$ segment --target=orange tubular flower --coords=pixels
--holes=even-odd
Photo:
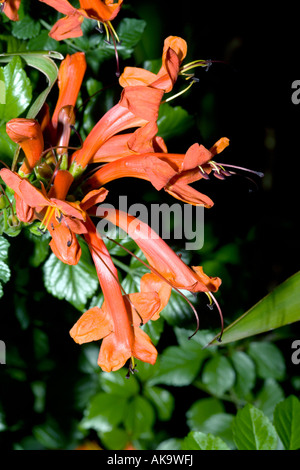
[[[0,11],[4,11],[3,12],[10,20],[14,21],[18,21],[19,19],[18,11],[20,7],[21,1],[22,0],[0,0]]]
[[[174,288],[187,290],[191,292],[216,292],[221,284],[220,278],[216,277],[210,277],[205,274],[200,266],[189,268],[173,251],[149,226],[138,219],[124,212],[112,209],[105,208],[105,218],[128,233],[141,249],[146,257],[151,267],[155,269],[150,278],[151,283],[155,280],[158,286],[164,282],[161,277],[167,280]]]
[[[82,173],[87,165],[105,142],[116,134],[124,130],[134,127],[139,127],[131,136],[132,146],[134,151],[141,146],[149,150],[153,150],[152,143],[154,137],[157,132],[157,127],[156,122],[158,115],[158,111],[163,92],[152,88],[141,87],[129,87],[123,90],[119,103],[109,110],[98,122],[84,141],[82,148],[74,152],[70,169],[71,173],[75,176]]]
[[[123,87],[142,85],[164,90],[166,92],[171,91],[175,82],[176,82],[180,69],[180,65],[187,53],[187,46],[186,41],[179,37],[174,36],[170,36],[165,39],[162,57],[162,65],[157,75],[145,69],[134,67],[126,67],[119,79],[119,83]]]
[[[58,79],[59,96],[52,116],[52,124],[55,130],[57,127],[59,114],[62,108],[66,106],[71,106],[75,107],[76,102],[86,69],[86,63],[85,54],[82,52],[78,52],[71,55],[67,55],[65,59],[62,62],[59,68]]]
[[[85,312],[73,327],[70,332],[73,339],[80,344],[101,339],[103,338],[98,359],[98,363],[102,370],[109,372],[120,369],[130,357],[134,368],[134,357],[143,361],[155,364],[157,352],[150,339],[139,327],[155,315],[160,306],[160,299],[156,292],[140,293],[123,296],[118,280],[118,274],[104,243],[97,233],[96,228],[88,217],[86,224],[87,232],[84,236],[91,252],[105,300],[101,308],[95,307]]]
[[[84,18],[92,19],[104,24],[112,33],[113,31],[110,21],[116,17],[121,7],[123,0],[119,0],[115,2],[112,0],[80,0],[80,6],[79,10],[74,7],[66,0],[39,0],[44,3],[45,3],[54,8],[59,12],[65,15],[65,17],[61,18],[53,27],[49,34],[54,39],[58,41],[69,38],[78,37],[83,35],[81,27]]]
[[[26,222],[31,221],[35,218],[41,221],[40,227],[41,233],[48,229],[52,238],[50,245],[51,249],[60,260],[67,264],[77,264],[80,258],[81,253],[81,249],[75,234],[81,234],[86,232],[85,222],[86,216],[85,211],[94,204],[101,202],[106,198],[107,191],[103,188],[88,193],[82,201],[81,204],[68,202],[65,199],[69,189],[73,181],[72,175],[66,170],[58,170],[54,179],[53,184],[47,194],[42,185],[42,190],[37,189],[27,180],[22,178],[17,174],[5,168],[0,171],[0,175],[6,184],[15,191],[17,216],[22,221]]]
[[[194,205],[200,205],[209,208],[213,206],[213,201],[207,196],[188,185],[202,178],[208,178],[208,174],[217,167],[215,163],[211,163],[213,157],[224,149],[229,143],[228,138],[222,138],[208,151],[203,145],[195,144],[190,147],[186,154],[152,153],[147,153],[135,155],[132,154],[112,161],[101,168],[86,180],[85,187],[89,189],[105,185],[109,182],[116,179],[126,177],[134,177],[150,181],[157,190],[163,189],[174,197],[184,202]],[[97,161],[96,156],[93,161]]]
[[[25,154],[25,160],[20,169],[20,174],[27,175],[31,173],[34,167],[39,160],[44,147],[43,135],[39,124],[35,119],[16,118],[18,119],[13,119],[6,124],[6,131],[8,135],[13,141],[21,146]]]

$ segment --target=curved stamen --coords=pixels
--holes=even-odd
[[[217,339],[219,343],[220,341],[221,343],[224,328],[224,324],[223,315],[220,307],[216,299],[212,293],[210,292],[206,292],[206,294],[208,297],[210,301],[210,307],[212,304],[212,300],[218,310],[221,322],[221,331]]]
[[[225,168],[231,168],[248,172],[252,173],[262,178],[263,176],[264,178],[264,173],[257,171],[249,169],[242,167],[229,164],[218,163],[217,165],[222,166]]]

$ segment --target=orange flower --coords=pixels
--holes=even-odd
[[[174,287],[178,289],[184,289],[194,293],[199,292],[216,292],[221,284],[221,280],[217,277],[210,277],[205,274],[201,266],[193,266],[191,270],[173,251],[148,225],[136,218],[121,211],[108,208],[105,208],[105,218],[128,233],[130,237],[134,240],[143,252],[147,259],[151,267],[155,269],[155,281],[158,274],[168,281]],[[165,281],[157,279],[158,284]],[[153,281],[153,276],[149,280]]]
[[[43,135],[39,123],[33,119],[17,118],[9,121],[6,125],[6,131],[8,135],[13,141],[21,146],[25,154],[25,160],[20,169],[20,174],[27,175],[31,173],[36,164],[39,160],[44,147]]]
[[[163,92],[152,88],[137,86],[139,87],[129,87],[123,90],[119,103],[109,110],[97,123],[84,141],[83,146],[72,155],[72,163],[70,170],[74,176],[83,172],[86,166],[105,142],[117,133],[133,127],[139,127],[134,133],[130,134],[133,150],[138,150],[141,146],[146,149],[153,150],[152,141],[157,132],[157,127],[156,122],[158,115],[159,106]]]
[[[52,38],[58,41],[69,38],[82,36],[83,35],[81,27],[84,18],[89,18],[108,25],[107,27],[112,31],[112,27],[110,21],[116,17],[121,7],[123,0],[119,0],[115,2],[112,0],[80,0],[80,8],[78,9],[74,7],[66,0],[39,0],[42,2],[47,4],[66,16],[65,16],[56,22],[49,34]]]
[[[40,228],[41,232],[48,230],[52,238],[50,246],[55,255],[62,261],[67,264],[77,264],[80,258],[81,253],[81,249],[75,234],[81,234],[87,231],[84,224],[86,217],[86,210],[93,205],[104,200],[108,191],[102,188],[91,192],[86,195],[80,204],[68,202],[65,199],[69,189],[73,181],[72,175],[66,170],[58,170],[55,176],[52,186],[47,194],[42,184],[41,191],[34,186],[26,179],[22,178],[17,174],[5,168],[0,171],[0,176],[9,187],[15,191],[17,215],[20,221],[27,222],[37,219],[41,221]]]
[[[192,183],[203,178],[207,178],[209,173],[218,166],[211,162],[214,156],[222,151],[229,143],[228,138],[221,138],[209,151],[202,145],[196,144],[192,145],[185,154],[156,153],[130,154],[121,158],[110,156],[113,161],[105,165],[97,171],[89,178],[85,181],[85,188],[93,188],[105,185],[109,182],[116,179],[126,177],[134,177],[150,181],[157,190],[163,189],[174,197],[184,202],[194,205],[200,205],[209,208],[213,206],[213,201],[207,196],[199,192],[188,184]],[[118,153],[120,150],[120,145],[116,142],[110,147]],[[100,155],[100,161],[106,158]],[[98,161],[95,155],[93,162]],[[126,150],[122,151],[126,154]]]
[[[0,11],[3,11],[6,16],[11,20],[14,21],[18,21],[19,19],[18,11],[20,7],[21,1],[22,0],[0,0]]]
[[[71,337],[79,344],[102,339],[98,362],[101,369],[108,372],[120,369],[128,359],[136,358],[154,364],[157,356],[157,352],[150,339],[139,327],[155,315],[160,306],[160,298],[156,292],[130,294],[129,296],[123,296],[118,280],[118,274],[104,243],[97,233],[96,228],[88,217],[86,224],[87,231],[84,235],[90,249],[104,297],[102,308],[94,307],[84,313],[70,331]]]
[[[119,79],[119,83],[123,87],[142,85],[164,90],[166,92],[171,91],[175,82],[176,82],[180,68],[181,63],[187,54],[187,46],[186,41],[179,37],[174,36],[170,36],[165,39],[162,57],[162,65],[157,75],[145,69],[134,67],[126,67]]]
[[[78,52],[71,55],[67,55],[65,59],[62,62],[59,68],[58,79],[59,96],[52,116],[52,124],[55,129],[57,128],[59,114],[62,108],[66,106],[70,106],[75,107],[76,102],[86,69],[86,65],[85,54],[82,52]]]

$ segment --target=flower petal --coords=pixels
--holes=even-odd
[[[133,322],[133,326],[141,326],[141,323],[144,324],[154,317],[160,307],[161,302],[158,293],[153,290],[152,292],[144,292],[129,294],[130,302],[124,295],[124,299],[126,307],[131,310]],[[156,320],[159,316],[155,318]]]
[[[55,224],[55,220],[56,219],[52,218],[53,222],[50,221],[49,227],[49,231],[52,237],[50,244],[49,244],[53,252],[59,260],[60,259],[64,264],[74,265],[78,264],[81,256],[81,248],[76,236],[74,236],[68,227],[63,224]]]
[[[152,273],[146,273],[141,279],[140,286],[141,292],[157,292],[159,296],[160,300],[160,305],[159,309],[152,318],[153,321],[159,318],[159,314],[164,308],[168,303],[171,295],[172,287],[168,283],[163,281],[160,277]]]
[[[133,356],[141,361],[149,363],[153,365],[156,361],[157,357],[157,351],[148,335],[144,331],[139,328],[134,328],[134,334],[135,338],[133,350]]]
[[[102,370],[108,372],[115,371],[123,367],[127,360],[132,356],[132,352],[131,348],[120,342],[115,334],[111,332],[111,334],[105,337],[102,342],[98,359],[98,364]]]
[[[77,343],[81,344],[93,341],[99,340],[110,334],[113,330],[111,321],[110,317],[107,312],[104,311],[98,307],[93,307],[85,312],[79,319],[75,324],[70,331],[70,335],[74,340]]]
[[[64,17],[58,20],[54,25],[51,30],[49,34],[50,37],[58,41],[63,40],[69,38],[81,37],[83,34],[81,27],[82,23],[84,19],[84,16],[76,11],[72,14]]]
[[[84,9],[90,18],[96,19],[102,22],[106,22],[114,19],[117,15],[120,10],[123,0],[112,1],[110,0],[80,0],[80,5],[82,9]]]
[[[6,132],[13,141],[21,146],[25,154],[25,160],[20,169],[20,171],[26,175],[30,173],[36,164],[40,159],[44,146],[44,140],[40,125],[35,119],[17,118],[9,121],[6,125]]]
[[[58,77],[59,97],[53,113],[52,120],[53,127],[56,128],[58,123],[58,117],[62,108],[66,106],[75,106],[80,88],[83,80],[86,69],[86,63],[85,54],[82,52],[77,52],[70,55],[68,54],[65,59],[61,63],[59,69]]]
[[[104,188],[101,188],[96,190],[91,191],[88,193],[86,195],[82,200],[80,204],[81,208],[85,211],[86,211],[93,206],[104,201],[109,191]]]
[[[18,11],[20,7],[21,1],[22,0],[6,0],[4,3],[3,11],[6,16],[11,20],[14,21],[18,21],[19,19]]]

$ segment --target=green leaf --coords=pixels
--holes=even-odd
[[[0,260],[2,261],[7,259],[8,255],[8,250],[10,245],[7,239],[2,236],[0,236]]]
[[[224,407],[221,401],[215,398],[206,398],[195,401],[186,414],[187,420],[187,424],[191,430],[202,431],[202,426],[205,421],[210,417],[215,414],[224,412]]]
[[[101,441],[104,445],[106,449],[111,450],[123,450],[128,442],[129,438],[128,434],[125,430],[117,428],[116,428],[111,431],[107,432],[100,432],[99,434]]]
[[[162,421],[166,421],[170,419],[175,405],[175,400],[172,394],[168,391],[159,387],[154,386],[152,387],[147,387],[147,385],[144,389],[144,393],[145,397],[149,399],[152,403],[156,409],[158,414],[158,418]]]
[[[182,449],[185,450],[231,450],[227,445],[222,439],[211,434],[205,434],[201,432],[190,432],[184,440],[182,444]]]
[[[284,392],[278,383],[272,378],[267,378],[264,383],[263,386],[257,395],[254,403],[257,408],[261,409],[268,418],[272,421],[273,417],[274,410],[276,406],[280,401],[284,399]]]
[[[19,56],[14,56],[10,62],[2,69],[5,86],[5,104],[0,104],[0,121],[6,122],[21,115],[29,105],[32,97],[32,90],[30,81],[23,68],[21,60]]]
[[[215,356],[207,361],[204,366],[202,374],[202,381],[205,386],[209,392],[216,396],[221,396],[228,390],[232,387],[235,381],[236,374],[230,362],[226,357],[222,356]]]
[[[293,395],[291,395],[283,401],[278,404],[275,409],[274,414],[274,424],[277,432],[286,450],[300,450],[300,400]]]
[[[59,53],[55,51],[35,51],[33,52],[24,52],[9,54],[0,54],[0,62],[14,61],[19,56],[24,60],[27,65],[36,69],[45,75],[47,80],[47,86],[39,95],[31,106],[27,113],[26,118],[35,118],[38,113],[45,102],[47,97],[51,90],[57,78],[58,74],[58,69],[53,59],[62,60],[64,57]]]
[[[108,394],[101,392],[96,395],[91,399],[90,404],[85,416],[79,425],[84,429],[93,429],[97,431],[107,432],[111,431],[121,423],[124,419],[125,413],[128,409],[128,403],[127,398]]]
[[[18,145],[12,141],[9,137],[6,132],[6,124],[4,123],[0,128],[0,139],[1,155],[1,159],[10,164],[13,159],[15,152],[18,147]],[[1,67],[0,69],[0,75],[1,73]],[[0,103],[0,108],[1,106],[1,101]]]
[[[4,284],[8,282],[10,278],[11,274],[10,268],[9,267],[7,263],[8,254],[8,250],[10,245],[8,241],[4,237],[0,235],[0,299],[4,294],[3,290],[2,283]]]
[[[185,386],[190,384],[198,374],[203,358],[199,353],[199,357],[177,346],[170,346],[164,350],[160,357],[159,364],[156,370],[156,374],[149,379],[149,385],[159,384],[163,384],[177,386]]]
[[[27,16],[25,17],[19,21],[13,23],[12,28],[12,35],[19,39],[30,39],[38,35],[40,31],[40,23],[35,21],[30,17]]]
[[[232,428],[233,432],[233,437],[238,450],[276,450],[278,438],[275,428],[261,410],[257,409],[252,404],[247,404],[244,408],[239,410],[233,422]]]
[[[183,134],[193,126],[194,120],[192,116],[188,114],[186,110],[179,106],[172,107],[167,103],[163,103],[160,107],[158,119],[157,123],[158,127],[158,135],[167,140],[178,136]]]
[[[61,261],[52,253],[43,266],[44,279],[44,283],[47,291],[59,299],[65,299],[79,310],[83,310],[87,301],[96,291],[99,285],[96,271],[94,266],[91,261],[87,245],[82,243],[82,254],[78,264],[76,265],[71,265],[65,264]]]
[[[144,332],[149,336],[155,346],[158,342],[163,331],[164,327],[164,320],[162,317],[157,320],[153,321],[149,320],[146,324],[141,327]]]
[[[66,439],[63,433],[59,428],[57,423],[52,419],[48,419],[46,422],[40,425],[34,426],[33,430],[33,434],[36,439],[47,449],[55,450],[56,449],[62,449],[66,443]]]
[[[127,397],[128,398],[138,394],[139,390],[139,386],[138,382],[134,376],[130,376],[130,379],[126,378],[126,373],[123,369],[113,373],[109,373],[103,372],[100,377],[100,382],[103,390],[108,394],[118,396]]]
[[[256,374],[255,365],[253,361],[249,356],[249,355],[242,351],[235,351],[231,354],[230,358],[233,364],[234,368],[236,372],[236,381],[234,385],[234,390],[238,397],[245,397],[250,391],[254,387],[256,379]]]
[[[161,442],[157,447],[156,450],[182,450],[182,439],[176,438],[171,438]]]
[[[222,344],[224,344],[244,338],[266,332],[300,320],[300,298],[299,294],[300,284],[300,272],[298,272],[277,287],[270,293],[225,329],[222,338]],[[216,337],[210,344],[217,344]]]
[[[132,439],[142,438],[143,435],[148,433],[151,429],[154,423],[155,419],[155,413],[153,408],[151,404],[144,397],[140,396],[136,396],[127,404],[126,408],[126,412],[124,420],[124,426],[127,431],[132,437]]]
[[[190,306],[186,300],[176,291],[172,290],[170,298],[168,303],[164,309],[162,310],[161,315],[170,325],[175,326],[175,325],[179,326],[192,319],[194,314]],[[191,303],[195,302],[195,298],[191,292],[184,291],[184,294],[188,299]]]
[[[263,342],[254,342],[249,345],[248,352],[250,356],[256,364],[257,372],[258,376],[263,379],[268,378],[273,378],[277,380],[281,380],[284,378],[286,369],[284,357],[280,350],[273,344],[265,341]]]

